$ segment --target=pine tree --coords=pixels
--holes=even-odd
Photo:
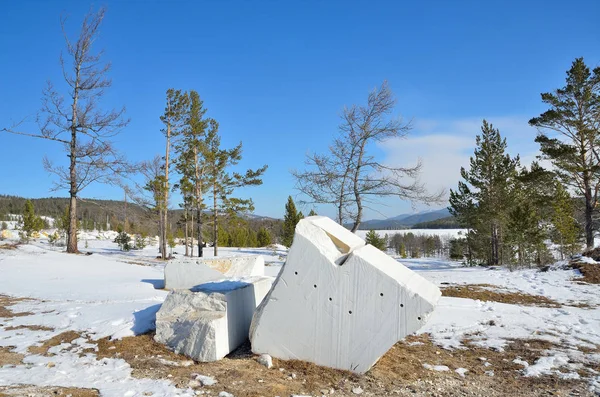
[[[511,194],[519,161],[518,157],[513,160],[506,152],[506,140],[500,136],[500,132],[485,120],[481,129],[482,133],[476,137],[476,148],[473,156],[470,160],[470,169],[461,168],[461,175],[464,181],[459,181],[458,191],[450,191],[450,212],[468,229],[468,243],[471,254],[485,260],[488,265],[499,265],[511,258],[504,257],[504,237],[509,214],[513,206]]]
[[[533,162],[529,170],[525,168],[521,169],[514,182],[512,199],[513,207],[509,212],[509,219],[506,240],[516,257],[516,261],[520,266],[535,263],[539,266],[546,264],[547,256],[547,249],[545,241],[548,237],[547,225],[551,222],[551,203],[554,196],[555,174],[541,167],[537,162]]]
[[[21,225],[22,232],[21,236],[27,243],[32,236],[34,232],[39,232],[44,226],[44,222],[40,217],[36,216],[33,204],[30,200],[26,200],[24,208],[22,218],[22,227]]]
[[[398,256],[399,254],[401,258],[407,258],[406,247],[404,243],[401,243],[397,252]]]
[[[386,251],[387,245],[385,239],[378,234],[373,230],[368,230],[370,231],[366,234],[365,243],[370,244],[376,248],[382,251]]]
[[[527,199],[524,189],[515,191],[516,204],[509,214],[506,236],[507,243],[511,245],[515,252],[517,257],[517,261],[520,267],[535,261],[534,255],[537,247],[544,242],[544,233],[540,226],[540,220],[531,201]],[[512,262],[507,260],[508,263]]]
[[[185,122],[185,115],[189,100],[188,95],[180,90],[171,89],[167,89],[166,98],[166,104],[164,114],[159,117],[165,127],[162,131],[166,138],[165,153],[164,177],[162,179],[163,187],[153,189],[162,194],[158,210],[161,212],[160,233],[160,250],[162,259],[167,259],[168,219],[169,197],[170,186],[169,183],[169,173],[171,165],[170,158],[172,142],[180,135]]]
[[[131,241],[131,237],[123,230],[121,230],[117,236],[115,238],[114,242],[117,243],[122,251],[130,251],[131,247],[130,243]]]
[[[264,228],[266,227],[261,227],[258,232],[257,237],[257,243],[258,247],[265,247],[271,244],[272,243],[272,239],[271,234],[268,229]]]
[[[465,240],[463,239],[459,239],[455,238],[450,240],[450,246],[449,255],[450,259],[455,260],[461,260],[464,258],[465,244]]]
[[[582,58],[577,58],[567,72],[566,85],[552,92],[541,94],[542,101],[551,108],[547,111],[529,121],[530,125],[537,127],[539,132],[536,138],[543,156],[551,161],[563,183],[573,188],[585,198],[585,232],[587,249],[594,247],[594,226],[592,215],[598,203],[598,194],[600,190],[600,157],[597,150],[600,144],[600,67],[595,67],[591,73]],[[543,132],[558,133],[558,137],[551,137]]]
[[[282,240],[282,244],[287,247],[291,247],[292,244],[296,226],[300,219],[300,213],[298,213],[294,202],[291,196],[289,196],[285,207],[284,221],[283,228]]]
[[[252,200],[231,197],[236,188],[262,184],[262,176],[267,169],[266,165],[256,170],[249,169],[243,174],[226,172],[228,168],[239,163],[242,157],[242,142],[231,150],[221,149],[221,141],[218,133],[219,125],[215,120],[210,119],[206,134],[205,145],[205,167],[206,182],[208,189],[212,195],[212,200],[213,244],[214,256],[218,256],[218,249],[221,239],[219,231],[219,217],[221,213],[231,217],[239,213],[253,211],[254,207]]]
[[[206,140],[207,130],[212,120],[204,117],[207,111],[203,106],[203,102],[197,92],[193,90],[189,92],[189,107],[187,110],[186,125],[183,129],[181,142],[176,148],[179,154],[178,169],[182,175],[182,179],[187,180],[187,185],[182,182],[181,187],[187,186],[187,193],[190,203],[195,207],[196,231],[198,237],[198,252],[199,257],[203,257],[203,242],[201,236],[203,236],[203,211],[205,207],[203,200],[203,196],[207,187],[207,179],[205,174],[207,167],[205,153],[206,155]]]
[[[315,216],[319,215],[314,211],[316,210],[312,209],[311,210],[308,216],[310,217],[311,216]]]
[[[580,229],[574,217],[574,211],[573,200],[566,189],[560,182],[556,182],[554,200],[552,203],[552,223],[554,230],[552,237],[553,242],[559,245],[561,258],[564,259],[565,254],[572,255],[580,249],[579,241]]]

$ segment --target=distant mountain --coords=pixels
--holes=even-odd
[[[418,214],[403,214],[382,220],[368,220],[361,223],[359,229],[364,230],[374,229],[375,230],[384,230],[405,229],[410,228],[417,224],[427,222],[434,221],[440,219],[450,217],[449,209],[445,208],[440,210],[417,213]]]
[[[412,215],[402,219],[402,222],[408,226],[412,226],[418,223],[420,223],[432,221],[450,216],[450,211],[446,208],[440,210],[420,213],[418,214]]]
[[[371,230],[369,229],[378,230],[393,230],[406,229],[411,227],[398,220],[384,219],[386,220],[369,220],[361,222],[360,227],[359,225],[359,230]],[[347,224],[346,227],[350,228],[353,224]]]

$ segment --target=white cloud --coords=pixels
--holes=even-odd
[[[410,135],[404,139],[392,139],[380,144],[379,148],[384,152],[384,162],[389,165],[396,166],[409,166],[415,164],[420,158],[423,163],[420,179],[432,192],[441,189],[456,189],[460,176],[460,167],[469,168],[469,159],[473,154],[475,143],[475,136],[479,134],[483,118],[472,117],[452,120],[423,120],[415,122]],[[500,117],[486,118],[489,122],[499,129],[502,136],[507,138],[508,151],[512,156],[521,155],[521,165],[530,165],[538,153],[538,146],[534,141],[536,133],[535,129],[529,126],[525,117]]]

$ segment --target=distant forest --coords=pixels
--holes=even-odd
[[[77,217],[83,230],[115,230],[122,229],[133,234],[145,234],[153,236],[158,234],[158,228],[156,217],[152,210],[130,202],[114,200],[78,199]],[[262,228],[266,228],[276,240],[281,235],[282,225],[282,220],[265,217],[230,217],[223,216],[222,220],[225,231],[242,227],[257,232]],[[55,219],[64,215],[68,207],[69,199],[64,197],[51,197],[45,198],[30,199],[34,206],[36,215],[47,216]],[[9,220],[7,214],[22,214],[27,198],[0,194],[0,221]],[[183,227],[181,220],[184,210],[178,209],[169,212],[170,229],[177,235],[183,234]],[[210,220],[206,219],[206,225]],[[208,236],[204,236],[209,242]]]
[[[410,228],[414,229],[455,229],[462,228],[461,226],[454,216],[451,216],[439,219],[425,222],[417,223]]]

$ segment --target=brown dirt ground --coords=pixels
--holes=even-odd
[[[14,386],[0,387],[0,397],[13,397],[17,396],[20,397],[24,396],[31,397],[55,397],[59,396],[68,397],[66,396],[75,397],[100,397],[98,390],[94,389],[71,388],[55,387],[21,386]]]
[[[17,326],[10,326],[5,328],[5,331],[19,330],[24,329],[35,331],[52,331],[55,329],[53,328],[44,326],[36,325],[21,325]]]
[[[452,297],[465,298],[484,301],[491,301],[510,304],[515,304],[531,306],[538,306],[555,308],[563,306],[559,303],[542,295],[532,295],[519,292],[514,292],[506,290],[499,286],[487,284],[468,284],[462,285],[443,287],[441,288],[443,296]]]
[[[0,347],[0,367],[7,365],[17,365],[21,364],[24,357],[24,355],[17,353],[12,352],[13,346],[9,346],[7,347]]]
[[[66,331],[51,338],[47,340],[40,346],[30,346],[28,349],[29,353],[34,354],[46,356],[54,356],[54,354],[48,352],[49,349],[55,346],[57,346],[63,343],[71,343],[72,341],[81,337],[80,333],[73,331]]]
[[[499,396],[516,395],[525,396],[568,395],[591,396],[584,381],[563,381],[557,376],[545,376],[537,378],[526,378],[519,375],[523,367],[512,362],[517,356],[531,364],[548,349],[553,347],[552,343],[536,340],[525,341],[515,340],[503,353],[476,347],[462,350],[448,351],[435,346],[425,334],[394,345],[366,375],[357,375],[349,372],[322,367],[299,361],[286,361],[274,359],[274,369],[268,369],[258,364],[247,343],[224,359],[217,362],[179,366],[161,362],[161,358],[176,363],[190,362],[186,357],[175,354],[153,340],[152,333],[113,341],[104,338],[99,341],[98,357],[122,358],[132,366],[134,376],[140,378],[169,379],[179,387],[187,387],[193,373],[215,377],[219,381],[216,385],[202,388],[213,392],[228,391],[237,397],[286,396],[293,394],[321,395],[323,391],[334,389],[336,395],[353,396],[352,387],[362,387],[366,395],[455,396]],[[435,372],[422,367],[425,363],[433,365],[446,365],[451,369],[447,372]],[[469,370],[464,379],[453,370],[461,367]],[[494,371],[494,377],[485,374],[489,369]],[[492,366],[483,366],[488,361]]]
[[[11,318],[15,317],[28,316],[34,313],[28,312],[13,312],[9,307],[21,301],[31,300],[30,299],[24,298],[16,298],[5,295],[0,295],[0,318]]]
[[[571,267],[580,271],[583,277],[575,279],[577,281],[583,282],[591,284],[600,284],[600,265],[596,264],[573,263]]]

